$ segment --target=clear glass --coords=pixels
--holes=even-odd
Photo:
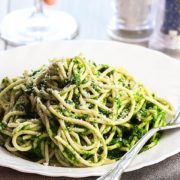
[[[164,52],[170,55],[173,54],[177,54],[178,57],[180,54],[180,1],[178,0],[159,0],[158,12],[157,21],[154,32],[149,44],[151,48],[159,50]]]
[[[3,20],[1,24],[1,38],[7,41],[9,44],[18,46],[19,45],[23,45],[30,44],[38,42],[59,40],[72,39],[77,35],[78,31],[78,27],[76,22],[74,18],[70,15],[64,12],[55,10],[50,10],[44,9],[43,2],[42,0],[34,0],[34,8],[30,8],[17,10],[6,15]]]
[[[120,40],[121,41],[139,43],[148,40],[150,36],[152,33],[154,25],[154,19],[156,11],[155,4],[156,4],[156,0],[112,0],[111,3],[113,11],[113,18],[108,28],[108,33],[110,37],[116,40]]]

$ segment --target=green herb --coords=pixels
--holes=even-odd
[[[41,150],[41,146],[42,140],[43,142],[46,138],[47,137],[43,134],[42,134],[37,137],[35,139],[33,143],[33,146],[32,151],[37,157],[42,158],[43,156]]]
[[[97,65],[94,61],[90,61],[90,62],[93,66],[97,67]]]
[[[118,144],[118,147],[121,147],[123,145],[123,141],[121,137],[120,138],[116,138],[112,139],[112,141],[107,145],[111,145]]]
[[[0,84],[0,92],[6,87],[10,84],[10,81],[8,77],[4,77],[6,78],[3,78]]]
[[[97,92],[101,92],[101,91],[100,87],[96,84],[94,83],[96,82],[92,82],[92,85],[93,89],[97,91]]]
[[[75,103],[73,100],[66,100],[66,103],[74,107],[75,107],[76,104]]]
[[[128,115],[129,111],[129,107],[125,107],[122,111],[118,116],[118,118],[124,118]]]
[[[147,133],[147,131],[145,129],[141,128],[137,127],[139,126],[134,126],[132,136],[137,136],[138,138],[139,139]]]
[[[32,73],[31,76],[34,77],[45,70],[46,69],[45,65],[43,65],[38,69],[33,71],[32,69]]]
[[[80,86],[81,82],[80,73],[79,72],[75,74],[74,74],[72,78],[72,83],[77,84],[75,85]]]
[[[117,160],[121,158],[119,157],[121,157],[126,153],[124,152],[123,152],[119,149],[121,148],[115,148],[117,149],[109,150],[108,152],[108,156],[106,156],[110,159],[116,159]]]
[[[34,115],[34,111],[33,113],[32,110],[31,104],[29,100],[26,95],[21,95],[23,96],[20,96],[16,102],[15,106],[16,110],[20,111],[24,111],[26,113],[26,117],[31,118],[32,117],[33,119]]]
[[[27,85],[26,88],[25,93],[28,95],[32,94],[34,91],[34,87],[32,83],[31,83]]]
[[[143,108],[144,109],[140,109],[137,113],[136,116],[139,121],[143,121],[147,116],[148,114],[147,110]]]
[[[115,73],[115,70],[114,69],[108,73],[106,74],[109,76]]]
[[[41,71],[40,69],[39,69],[37,70],[32,71],[32,76],[37,76],[35,75]]]
[[[84,153],[83,156],[84,159],[89,159],[93,157],[93,154],[89,153],[88,155],[88,153]]]
[[[71,111],[67,109],[61,109],[60,112],[61,113],[66,116],[69,117],[72,115]]]
[[[57,134],[57,132],[59,128],[59,123],[56,118],[56,117],[52,115],[53,116],[49,117],[50,126],[53,133],[56,134]]]
[[[134,95],[135,100],[138,102],[142,100],[143,98],[143,94],[142,96],[141,92],[137,91]]]
[[[43,90],[47,89],[48,85],[47,87],[47,82],[44,80],[41,84],[40,82],[40,86],[39,84],[41,90]]]
[[[5,83],[6,84],[10,83],[10,81],[8,77],[4,77],[1,82],[1,83]]]
[[[86,120],[88,117],[88,115],[87,114],[80,114],[82,115],[78,115],[75,117],[82,120]]]
[[[116,107],[119,108],[121,107],[121,103],[122,103],[119,97],[116,97],[115,99]]]
[[[99,107],[98,110],[99,108],[100,113],[104,114],[104,115],[108,116],[111,112]]]
[[[67,156],[70,161],[74,163],[78,163],[79,162],[76,157],[74,153],[67,148],[65,146],[64,151],[64,152]]]
[[[7,125],[1,122],[0,123],[0,131],[6,128],[7,126]]]
[[[75,91],[75,93],[73,95],[72,99],[75,104],[75,107],[78,108],[80,104],[80,99],[79,101],[80,95],[79,91]]]
[[[106,64],[101,64],[98,70],[98,71],[102,73],[110,67]]]

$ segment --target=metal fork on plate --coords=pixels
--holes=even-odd
[[[123,156],[111,170],[104,175],[98,178],[97,180],[118,180],[120,179],[122,174],[124,171],[130,164],[135,157],[140,151],[145,144],[153,135],[159,131],[168,130],[173,129],[180,128],[180,123],[178,124],[172,124],[179,118],[180,114],[180,108],[177,113],[176,117],[171,120],[170,125],[166,125],[168,126],[154,128],[148,131],[133,147]]]

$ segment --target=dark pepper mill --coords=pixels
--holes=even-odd
[[[179,54],[180,52],[180,0],[160,0],[159,3],[159,13],[157,14],[159,18],[157,18],[156,28],[155,29],[154,34],[151,41],[150,42],[150,47],[159,50],[164,51],[168,53],[175,52]]]

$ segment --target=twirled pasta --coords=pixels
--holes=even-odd
[[[0,86],[0,142],[7,150],[21,157],[35,161],[43,164],[61,166],[76,166],[74,167],[98,166],[116,161],[125,153],[151,128],[166,125],[166,114],[175,115],[175,111],[170,103],[163,99],[160,99],[150,92],[140,83],[135,80],[127,71],[122,68],[116,67],[111,67],[105,64],[97,65],[93,62],[87,61],[81,56],[63,59],[53,59],[49,66],[43,66],[37,70],[30,73],[25,71],[23,75],[12,79],[6,78],[3,79]],[[156,134],[146,145],[143,150],[148,149],[157,144],[160,134]]]

